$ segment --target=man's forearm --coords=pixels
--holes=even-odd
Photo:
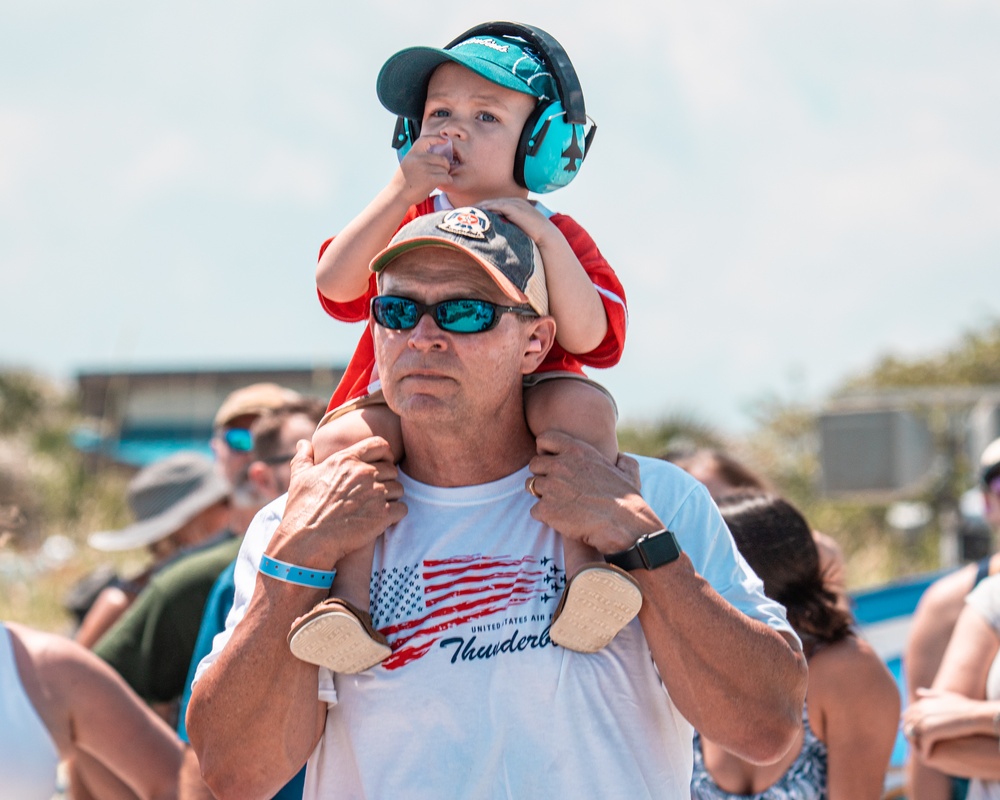
[[[702,735],[751,762],[768,763],[780,758],[791,745],[800,726],[807,679],[804,656],[778,633],[733,608],[696,572],[685,554],[679,560],[651,571],[636,570],[632,574],[639,581],[645,597],[639,618],[660,674],[676,706]]]
[[[219,798],[269,797],[294,776],[311,753],[321,733],[326,709],[317,699],[318,668],[294,658],[287,648],[286,635],[292,621],[321,599],[322,593],[258,576],[253,599],[222,653],[194,687],[187,720],[189,734],[207,783]]]

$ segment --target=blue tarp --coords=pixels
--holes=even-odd
[[[83,453],[99,454],[115,462],[140,468],[179,451],[197,451],[209,456],[213,455],[209,443],[209,434],[198,432],[147,431],[127,433],[117,437],[103,437],[87,429],[78,429],[72,433],[71,440],[74,446]]]

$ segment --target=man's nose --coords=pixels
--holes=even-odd
[[[445,334],[437,324],[430,313],[423,313],[414,328],[409,331],[408,346],[418,349],[439,349],[444,346]]]

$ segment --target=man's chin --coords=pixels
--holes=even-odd
[[[429,391],[423,389],[416,391],[399,392],[386,404],[402,419],[431,416],[452,415],[457,405],[454,391]]]
[[[395,386],[395,390],[389,393],[399,400],[406,398],[414,398],[424,396],[434,398],[440,398],[453,396],[457,389],[457,384],[454,379],[443,375],[429,375],[420,374],[403,377]]]

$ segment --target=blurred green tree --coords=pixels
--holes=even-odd
[[[669,452],[699,447],[722,448],[726,446],[726,440],[722,433],[712,425],[689,414],[679,413],[665,416],[658,420],[650,423],[637,423],[622,425],[618,428],[619,447],[622,451],[657,457],[661,457]]]
[[[746,443],[751,465],[769,478],[776,488],[798,505],[814,526],[838,539],[848,560],[849,584],[855,586],[876,583],[939,566],[938,539],[940,532],[936,519],[926,530],[905,536],[891,529],[885,520],[886,504],[857,498],[826,498],[819,490],[819,459],[818,410],[803,403],[770,396],[759,401],[753,408],[755,426]],[[935,387],[1000,386],[1000,319],[989,319],[980,327],[965,332],[954,342],[936,352],[909,357],[883,355],[871,367],[845,379],[832,393],[833,399],[852,393]],[[947,490],[956,495],[970,485],[971,473],[960,457],[956,462],[962,469],[945,477],[956,486],[933,485],[920,499],[935,505],[938,494]],[[939,418],[932,417],[933,427],[942,428]]]
[[[885,354],[869,369],[845,380],[835,394],[866,389],[908,388],[928,386],[965,386],[1000,385],[1000,319],[990,319],[979,329],[967,330],[957,342],[936,353],[909,358]]]
[[[32,426],[44,409],[45,401],[45,394],[40,380],[32,374],[24,371],[0,371],[0,433],[10,433],[24,426]]]

